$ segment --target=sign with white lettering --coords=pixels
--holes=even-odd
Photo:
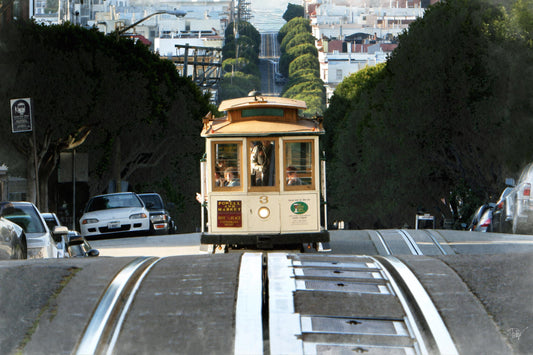
[[[11,107],[12,129],[12,133],[28,132],[32,131],[32,117],[31,98],[22,98],[20,99],[11,99],[10,102]]]

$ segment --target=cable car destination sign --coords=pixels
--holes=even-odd
[[[11,111],[12,129],[12,133],[27,132],[32,132],[32,113],[31,98],[21,98],[19,99],[11,99],[10,102]]]

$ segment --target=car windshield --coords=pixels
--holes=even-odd
[[[87,208],[87,212],[110,209],[118,208],[137,207],[142,207],[142,203],[135,195],[131,194],[119,194],[115,195],[111,195],[99,196],[93,198],[89,203]]]
[[[158,196],[154,195],[140,195],[141,198],[149,209],[164,209],[164,207],[162,204],[161,200]]]
[[[43,223],[36,210],[30,205],[19,205],[17,206],[13,206],[5,207],[2,211],[2,216],[11,221],[17,224],[27,233],[45,233],[46,231]]]

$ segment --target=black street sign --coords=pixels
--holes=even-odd
[[[32,117],[31,98],[22,98],[20,99],[10,99],[11,108],[12,128],[12,133],[27,132],[32,131]]]

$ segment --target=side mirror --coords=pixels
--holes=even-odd
[[[505,179],[505,183],[507,186],[514,187],[515,187],[516,183],[514,179],[512,178],[507,178]]]
[[[68,233],[69,232],[67,227],[65,226],[55,226],[52,232],[52,236],[55,242],[57,243],[62,241],[62,237],[67,235]]]

